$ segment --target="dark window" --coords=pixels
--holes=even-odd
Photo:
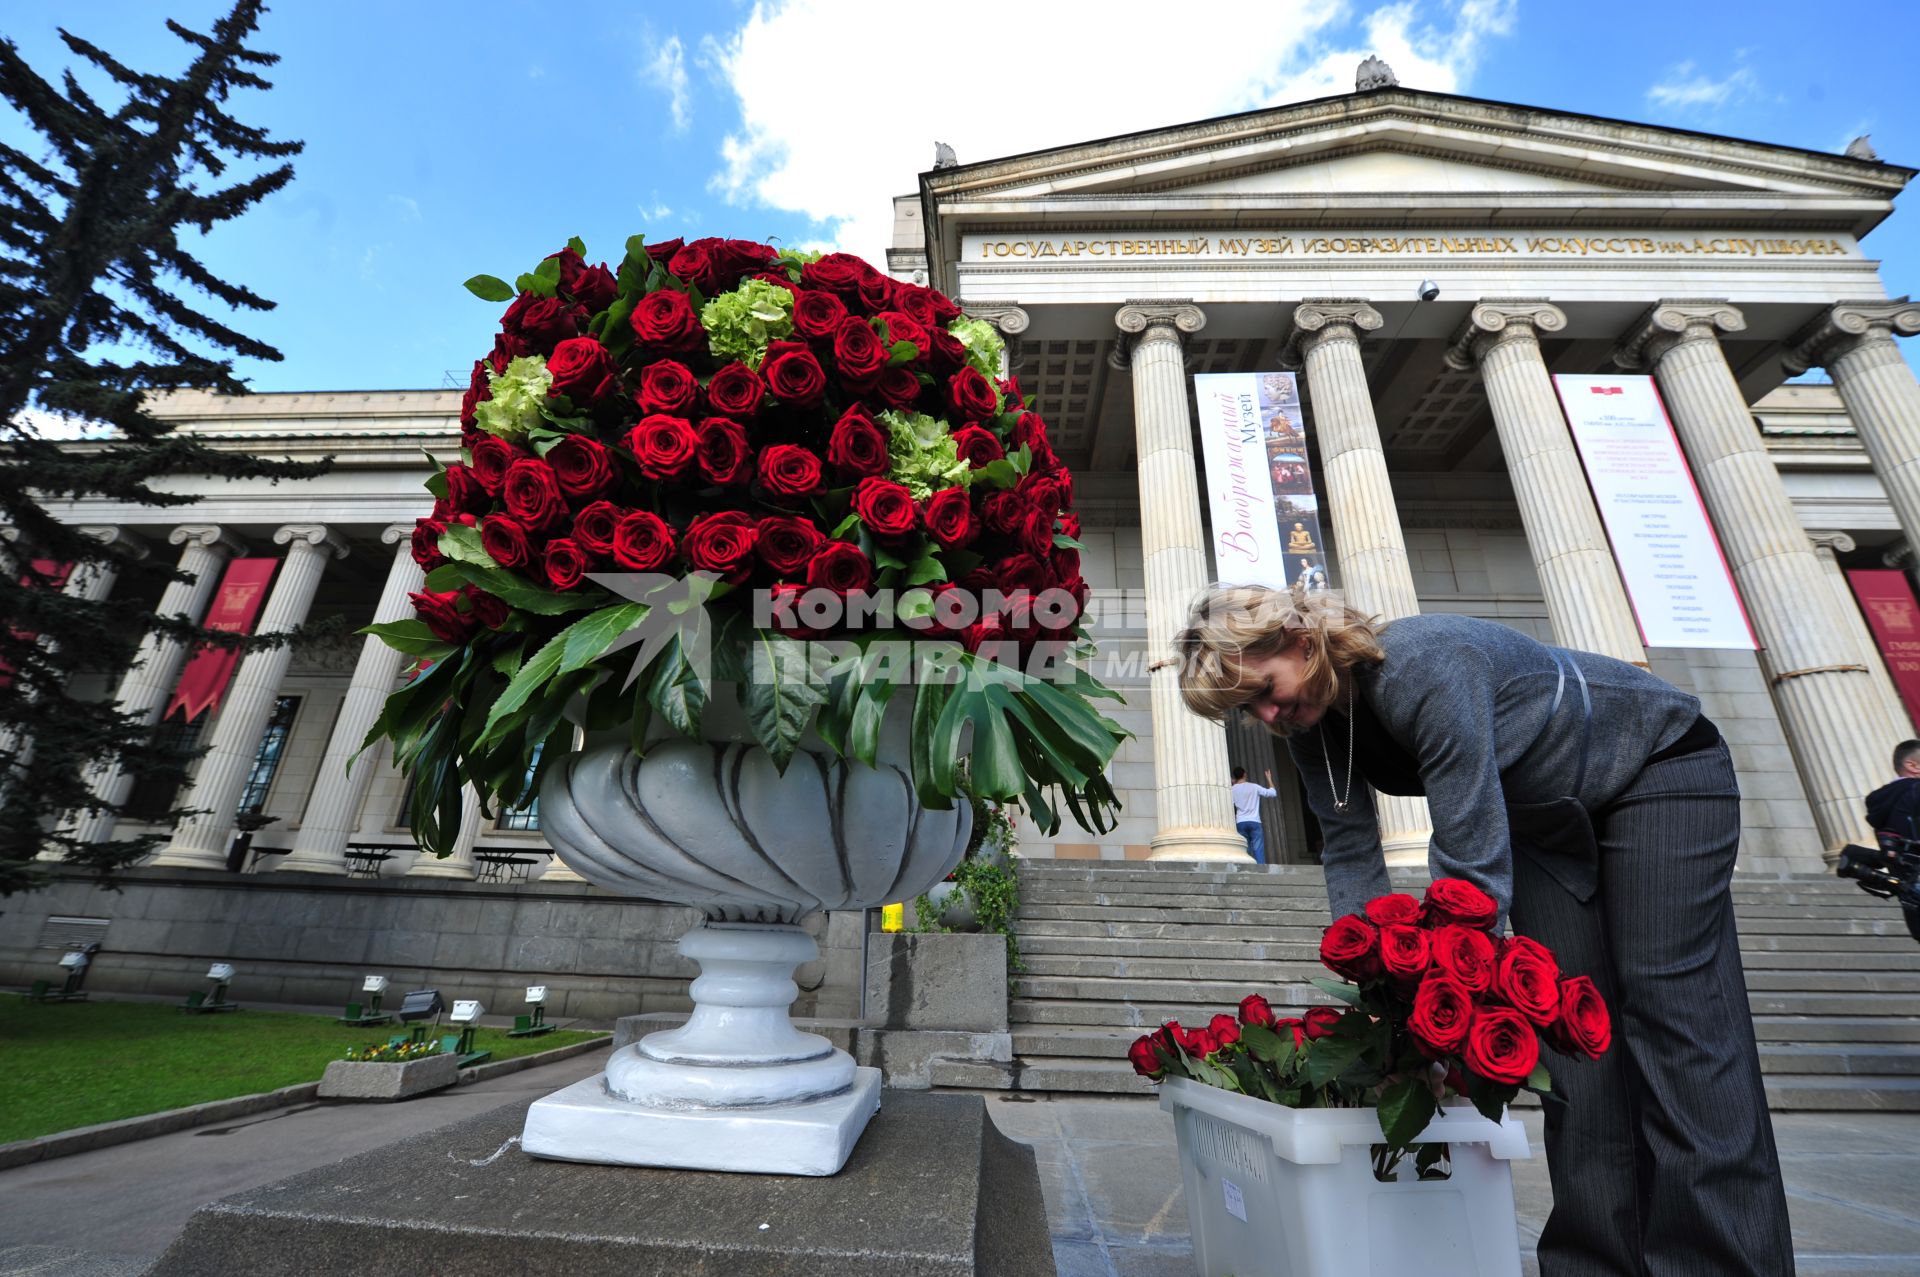
[[[278,697],[237,805],[237,813],[263,809],[300,704],[300,697]]]
[[[125,805],[125,819],[131,822],[152,823],[165,820],[174,806],[181,778],[178,773],[138,773]],[[181,716],[169,716],[154,728],[153,743],[155,751],[186,756],[198,748],[202,726],[210,715],[203,714],[190,722]]]
[[[538,831],[540,827],[538,794],[528,799],[524,806],[503,810],[495,826],[500,830]],[[529,782],[538,768],[541,752],[545,746],[537,745],[525,776]]]

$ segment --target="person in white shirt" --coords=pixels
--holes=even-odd
[[[1263,787],[1247,780],[1245,767],[1234,767],[1232,775],[1231,793],[1234,807],[1237,831],[1246,839],[1252,859],[1257,863],[1265,865],[1264,844],[1264,831],[1259,809],[1260,799],[1277,797],[1277,791],[1271,787],[1272,778],[1270,769],[1265,774],[1267,785]]]

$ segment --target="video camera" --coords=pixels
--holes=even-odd
[[[1878,897],[1895,899],[1900,905],[1910,934],[1920,942],[1920,839],[1911,839],[1879,831],[1877,850],[1851,844],[1842,848],[1836,872],[1839,877],[1854,879],[1862,890]]]

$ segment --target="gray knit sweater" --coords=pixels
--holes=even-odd
[[[1512,895],[1512,855],[1506,806],[1574,797],[1591,813],[1628,788],[1649,756],[1681,738],[1700,713],[1699,700],[1639,668],[1605,656],[1549,647],[1503,624],[1435,613],[1389,622],[1380,638],[1387,657],[1378,667],[1358,671],[1357,688],[1371,714],[1359,714],[1354,790],[1345,813],[1334,812],[1327,757],[1344,792],[1348,720],[1331,712],[1319,727],[1289,739],[1291,751],[1324,837],[1323,859],[1333,918],[1358,911],[1367,900],[1389,891],[1373,800],[1365,774],[1368,758],[1397,747],[1412,756],[1433,818],[1430,860],[1433,875],[1468,878],[1497,899],[1504,919]],[[1557,711],[1549,715],[1561,677],[1554,652],[1577,663],[1591,698],[1591,731],[1584,778],[1574,794],[1583,735],[1588,729],[1577,681],[1567,678]],[[1367,739],[1374,731],[1385,732],[1388,742]]]

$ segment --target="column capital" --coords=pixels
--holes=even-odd
[[[1116,312],[1115,323],[1122,333],[1134,338],[1135,342],[1162,339],[1184,344],[1184,338],[1198,332],[1205,326],[1206,316],[1198,306],[1188,302],[1129,301]]]
[[[1326,340],[1351,340],[1357,344],[1367,334],[1383,327],[1383,316],[1364,299],[1304,299],[1294,310],[1280,359],[1283,368],[1297,369],[1302,366],[1308,349]]]
[[[82,534],[101,543],[103,547],[119,551],[125,556],[127,561],[138,562],[148,557],[149,552],[144,542],[128,534],[124,528],[110,525],[96,525],[79,528]]]
[[[1913,558],[1912,546],[1904,537],[1886,545],[1881,555],[1881,562],[1888,568],[1905,569]]]
[[[243,554],[245,548],[240,542],[222,527],[209,524],[189,524],[175,527],[168,535],[169,544],[180,546],[192,545],[204,549],[217,549],[231,555]]]
[[[388,524],[381,532],[380,539],[383,544],[394,545],[404,542],[410,543],[417,524],[416,520]]]
[[[272,537],[274,544],[292,547],[297,543],[329,552],[334,559],[344,559],[349,552],[348,544],[337,534],[323,524],[290,524],[277,528]]]
[[[968,303],[963,308],[965,314],[972,318],[990,323],[1005,337],[1015,337],[1025,332],[1031,323],[1029,313],[1017,304],[1009,302],[983,302]]]
[[[1857,544],[1853,537],[1843,531],[1833,530],[1809,530],[1807,536],[1818,552],[1822,550],[1832,553],[1849,553],[1856,549]]]
[[[1662,299],[1651,306],[1630,326],[1616,345],[1612,355],[1612,362],[1623,370],[1650,369],[1672,348],[1688,340],[1718,340],[1719,334],[1740,332],[1747,328],[1743,314],[1728,301],[1716,299]]]
[[[1840,301],[1806,325],[1790,339],[1782,362],[1790,375],[1798,375],[1813,367],[1819,367],[1861,344],[1920,334],[1920,304],[1901,298],[1890,300]]]
[[[1502,341],[1537,340],[1539,334],[1558,332],[1566,327],[1567,321],[1564,311],[1542,298],[1492,298],[1477,303],[1450,342],[1444,358],[1447,365],[1457,371],[1471,371],[1489,347]]]

